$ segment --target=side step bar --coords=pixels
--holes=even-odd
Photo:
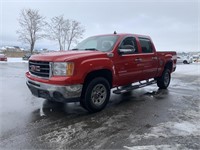
[[[139,84],[138,85],[134,85],[132,86],[133,85],[120,89],[118,88],[112,92],[115,94],[120,94],[125,93],[131,91],[135,89],[141,88],[149,85],[157,83],[157,81],[156,80],[148,81],[148,80],[144,83],[139,82]]]

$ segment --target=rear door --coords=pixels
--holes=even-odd
[[[155,50],[154,46],[150,39],[141,37],[138,38],[139,40],[141,52],[142,53],[140,58],[142,59],[141,62],[143,67],[143,71],[142,75],[144,80],[148,79],[153,78],[156,76],[158,67],[158,58],[156,53]]]

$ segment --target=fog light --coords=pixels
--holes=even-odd
[[[80,91],[82,87],[82,85],[69,85],[71,86],[67,86],[66,89],[67,91],[72,92]]]

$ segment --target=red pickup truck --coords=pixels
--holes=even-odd
[[[166,51],[168,52],[157,52],[151,38],[148,36],[132,34],[109,34],[105,35],[101,35],[89,37],[77,45],[77,47],[71,50],[34,55],[29,59],[29,70],[26,74],[28,86],[33,95],[53,101],[62,102],[80,102],[81,106],[90,112],[98,112],[105,108],[109,100],[111,88],[116,95],[122,93],[151,84],[157,83],[158,87],[162,89],[166,89],[170,82],[171,74],[176,68],[176,63],[177,59],[176,52]]]

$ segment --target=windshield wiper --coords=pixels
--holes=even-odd
[[[87,48],[85,49],[83,50],[90,50],[99,51],[95,48]]]

